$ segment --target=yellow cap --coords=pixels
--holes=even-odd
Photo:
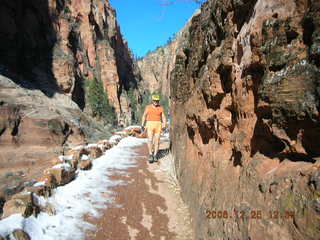
[[[152,100],[154,100],[159,101],[160,100],[160,96],[158,95],[152,95]]]

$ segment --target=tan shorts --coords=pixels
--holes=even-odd
[[[147,128],[148,137],[151,133],[155,134],[159,134],[161,133],[162,123],[159,121],[147,121],[146,126],[146,130]]]

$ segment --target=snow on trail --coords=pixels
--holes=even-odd
[[[112,181],[107,177],[116,172],[121,174],[123,170],[136,165],[134,158],[136,154],[132,148],[146,142],[146,139],[140,139],[132,137],[126,137],[119,142],[116,146],[105,152],[105,154],[99,158],[93,160],[93,166],[91,170],[85,171],[78,170],[76,179],[68,184],[54,189],[52,197],[46,199],[42,197],[36,198],[42,206],[47,202],[51,203],[56,208],[56,215],[50,216],[46,213],[42,212],[36,217],[32,216],[24,219],[20,214],[13,215],[0,221],[0,235],[5,236],[15,229],[22,229],[29,234],[32,240],[64,240],[85,239],[84,231],[88,229],[93,229],[96,227],[82,219],[85,213],[99,218],[99,209],[108,207],[108,205],[113,204],[112,199],[105,199],[106,192],[112,196],[112,192],[108,188],[108,187],[126,183],[119,181]]]

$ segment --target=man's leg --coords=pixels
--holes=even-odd
[[[148,136],[148,141],[147,145],[148,143],[149,157],[149,162],[152,163],[154,159],[153,156],[154,143],[153,145],[154,137],[154,135],[153,130],[152,132],[150,128],[147,132]]]
[[[154,137],[154,150],[155,148],[154,155],[155,161],[159,160],[157,159],[158,155],[159,146],[160,140],[160,132],[159,134],[155,134]]]
[[[152,154],[153,152],[154,145],[153,142],[154,136],[152,132],[150,132],[152,131],[148,132],[148,144],[147,142],[148,146],[149,154]]]

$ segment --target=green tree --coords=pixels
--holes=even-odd
[[[102,120],[107,123],[110,123],[114,125],[116,122],[116,116],[114,108],[110,105],[107,95],[104,91],[103,87],[102,82],[95,78],[93,80],[87,81],[87,98],[90,106],[92,110],[92,113],[93,117],[97,117],[97,118]]]
[[[159,93],[160,97],[160,105],[164,107],[164,111],[167,118],[168,117],[169,109],[169,100],[167,96],[160,94]]]
[[[142,98],[142,100],[141,98],[139,102],[140,104],[140,109],[137,114],[137,124],[140,124],[141,122],[142,116],[144,112],[145,108],[148,104],[150,104],[151,95],[149,91],[147,90],[146,90]]]
[[[136,88],[133,83],[129,83],[129,89],[127,91],[127,95],[130,101],[130,104],[132,116],[131,116],[133,123],[137,123],[139,120],[138,121],[137,110],[137,103],[138,105],[137,99],[135,94],[135,90]]]

